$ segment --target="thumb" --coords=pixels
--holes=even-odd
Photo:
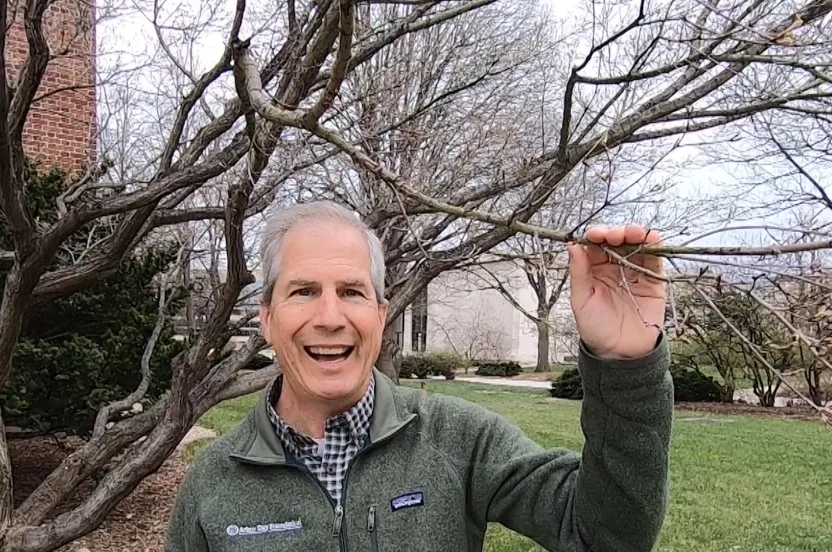
[[[569,268],[572,306],[574,310],[578,310],[588,303],[594,291],[594,281],[592,273],[591,266],[587,253],[581,245],[577,244],[569,244],[567,248],[569,255]]]

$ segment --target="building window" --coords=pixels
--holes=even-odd
[[[411,332],[411,344],[413,352],[424,352],[426,348],[427,322],[427,289],[425,289],[417,297],[411,306],[412,327]]]
[[[404,314],[400,314],[393,323],[395,334],[395,338],[397,347],[401,350],[404,348],[404,342],[405,320]]]

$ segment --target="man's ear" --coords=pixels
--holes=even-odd
[[[382,332],[386,325],[388,310],[388,304],[389,306],[388,300],[382,299],[378,306],[379,316]]]
[[[259,311],[260,328],[263,335],[268,345],[272,346],[270,334],[271,316],[270,306],[261,304]]]

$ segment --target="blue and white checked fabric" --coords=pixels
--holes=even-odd
[[[324,438],[319,442],[295,430],[278,416],[274,408],[280,395],[282,383],[282,375],[275,380],[266,396],[269,417],[282,444],[308,468],[312,473],[325,487],[336,503],[340,505],[344,478],[350,463],[368,437],[374,406],[374,391],[375,381],[373,376],[367,391],[360,401],[348,410],[327,420]]]

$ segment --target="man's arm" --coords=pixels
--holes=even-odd
[[[673,387],[669,372],[669,352],[665,337],[661,336],[657,348],[644,358],[623,361],[597,359],[581,345],[579,363],[584,389],[581,422],[586,441],[582,454],[564,450],[544,450],[514,426],[495,416],[482,423],[473,455],[468,492],[476,519],[498,522],[535,540],[548,549],[575,552],[648,552],[654,547],[664,520],[668,503],[669,453],[673,408]]]
[[[209,552],[209,547],[203,531],[198,522],[199,502],[196,495],[195,467],[187,473],[178,491],[166,540],[165,552]]]

